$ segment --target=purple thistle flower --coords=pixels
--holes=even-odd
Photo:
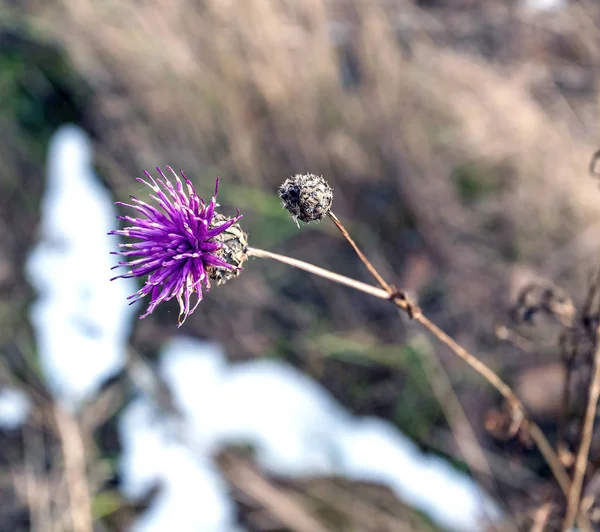
[[[159,209],[130,195],[133,204],[116,203],[136,210],[146,218],[136,218],[118,215],[118,219],[130,222],[131,226],[118,230],[113,230],[109,234],[124,236],[139,239],[136,243],[118,244],[127,250],[112,252],[128,258],[111,269],[129,265],[129,271],[112,279],[147,276],[144,287],[129,297],[132,304],[149,295],[151,299],[146,312],[140,316],[140,320],[152,313],[159,303],[176,297],[180,307],[178,326],[182,325],[188,315],[192,314],[202,299],[202,284],[207,290],[211,287],[207,267],[234,270],[238,268],[229,264],[220,257],[223,244],[214,239],[241,218],[240,214],[220,224],[212,223],[215,212],[219,181],[217,177],[214,195],[208,205],[197,195],[192,184],[181,170],[181,174],[187,186],[187,195],[181,180],[171,167],[167,166],[176,178],[175,187],[157,166],[161,179],[155,180],[147,171],[143,172],[152,183],[140,178],[135,178],[155,192],[149,196],[158,204]],[[190,298],[194,292],[198,296],[194,306],[190,308]]]

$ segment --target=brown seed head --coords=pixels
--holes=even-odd
[[[236,277],[240,274],[241,269],[237,269],[247,260],[248,236],[242,229],[238,223],[232,225],[222,233],[215,237],[215,240],[224,244],[223,248],[218,253],[221,258],[237,268],[233,270],[229,270],[224,268],[207,267],[207,271],[210,279],[216,281],[218,285],[226,283],[229,280]],[[220,225],[229,219],[221,214],[215,214],[212,224]]]

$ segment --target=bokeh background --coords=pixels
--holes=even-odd
[[[426,314],[509,381],[551,438],[556,435],[564,376],[556,319],[514,332],[510,313],[523,287],[535,282],[562,286],[576,303],[584,300],[597,256],[600,221],[600,190],[587,169],[598,142],[598,66],[600,62],[600,5],[594,1],[348,0],[0,0],[0,388],[24,393],[30,403],[26,421],[0,430],[0,530],[128,530],[160,495],[160,481],[133,497],[122,492],[120,416],[142,394],[166,411],[177,410],[172,391],[159,372],[161,348],[182,335],[219,344],[233,367],[261,360],[284,362],[320,384],[350,415],[385,419],[430,456],[440,457],[474,480],[507,517],[500,527],[528,529],[553,490],[547,466],[527,440],[501,437],[502,401],[482,380],[389,305],[276,263],[253,258],[238,279],[212,290],[181,330],[176,328],[176,304],[164,304],[142,322],[129,314],[125,363],[74,404],[58,400],[39,359],[39,334],[33,328],[31,309],[38,297],[25,264],[44,233],[42,218],[50,138],[63,123],[77,124],[89,136],[93,169],[114,201],[145,194],[133,178],[161,164],[183,169],[203,195],[210,195],[216,175],[221,177],[220,203],[229,215],[239,208],[252,245],[296,257],[370,283],[368,274],[330,222],[299,229],[280,208],[275,189],[288,175],[310,172],[324,175],[335,189],[334,210],[385,278],[417,297]],[[221,445],[212,462],[233,500],[235,522],[245,530],[310,530],[316,521],[325,530],[436,530],[445,528],[384,485],[322,473],[298,477],[270,473],[258,464],[251,444]],[[71,219],[78,240],[87,239],[85,208]],[[81,257],[64,268],[84,272],[95,259]],[[72,349],[67,355],[78,362],[91,354]]]

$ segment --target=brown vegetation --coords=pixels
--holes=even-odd
[[[335,189],[335,210],[384,278],[418,296],[425,313],[522,392],[525,403],[555,445],[568,472],[586,470],[587,450],[575,467],[595,348],[597,281],[588,282],[596,263],[600,208],[598,181],[588,176],[588,163],[597,146],[597,90],[600,9],[593,2],[577,2],[556,13],[533,13],[506,2],[439,2],[424,9],[409,1],[361,0],[150,0],[146,1],[28,0],[15,15],[45,41],[59,44],[91,88],[91,103],[85,108],[85,125],[95,138],[98,164],[107,183],[120,198],[136,189],[132,177],[161,163],[183,168],[197,183],[212,182],[218,173],[231,184],[223,202],[242,208],[252,244],[301,258],[363,280],[370,279],[345,243],[328,224],[300,232],[275,209],[275,189],[288,175],[311,172],[325,175]],[[218,288],[186,323],[189,332],[221,341],[235,360],[271,354],[286,358],[317,379],[354,412],[407,419],[396,411],[417,370],[400,360],[375,363],[367,369],[333,357],[321,341],[325,332],[351,339],[373,358],[383,348],[415,339],[413,325],[399,323],[394,309],[296,272],[251,261],[240,279]],[[415,435],[423,445],[468,462],[466,441],[482,449],[489,464],[476,474],[524,529],[560,530],[567,504],[527,437],[507,439],[504,404],[441,348],[424,367],[437,399],[417,399],[414,409],[431,418]],[[65,504],[90,505],[86,497],[69,498],[69,488],[85,470],[78,459],[64,464],[57,458],[50,473],[42,471],[35,445],[55,454],[90,437],[88,425],[56,413],[51,424],[24,430],[25,454],[14,462],[25,464],[14,476],[15,495],[39,521],[48,509],[48,483],[59,483]],[[132,344],[146,355],[175,331],[172,314],[158,313],[138,324]],[[592,521],[596,523],[595,490],[599,443],[592,433],[582,499]],[[9,230],[0,231],[0,284],[4,265],[18,273],[24,259]],[[12,227],[26,243],[34,239],[33,218],[20,219],[3,207],[0,227]],[[102,450],[87,449],[89,488],[92,500],[107,487],[96,460]],[[365,495],[355,495],[376,515],[374,522],[407,522],[405,510],[382,510]],[[247,495],[269,515],[269,505],[261,501],[278,483],[262,476]],[[259,475],[245,462],[231,475],[232,455],[222,460],[230,483],[244,492],[240,474]],[[428,404],[455,392],[459,399],[445,421]],[[301,486],[293,494],[279,493],[292,512],[309,510]],[[0,156],[24,169],[25,153],[0,145]],[[23,309],[30,295],[20,276],[11,297]],[[79,530],[90,529],[78,507],[72,510],[72,524]],[[120,500],[116,529],[135,511]],[[536,367],[559,369],[539,385]],[[359,382],[369,393],[353,395],[347,382]],[[344,514],[347,530],[369,530]],[[6,351],[20,344],[6,333],[1,340]],[[267,520],[284,526],[291,515],[271,515]],[[127,394],[108,389],[117,405]],[[506,481],[507,462],[519,482]],[[321,515],[305,515],[307,524]]]

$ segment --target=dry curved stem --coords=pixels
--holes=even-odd
[[[333,212],[329,211],[328,215],[332,221],[350,244],[360,259],[382,288],[389,293],[394,292],[393,288],[387,283],[372,264],[362,252],[350,235],[341,222]]]
[[[510,407],[517,422],[516,430],[520,420],[520,426],[527,431],[536,444],[539,450],[551,469],[563,493],[568,496],[571,483],[569,478],[556,453],[539,427],[529,417],[521,401],[507,384],[490,368],[471,354],[453,339],[421,313],[413,318],[426,328],[440,341],[450,348],[452,352],[464,361],[478,373],[502,395]]]
[[[594,371],[590,383],[588,401],[581,436],[581,441],[575,463],[573,480],[570,492],[568,496],[568,503],[566,515],[563,524],[562,530],[567,531],[571,529],[579,510],[580,506],[581,493],[585,474],[587,468],[589,452],[592,439],[594,423],[598,402],[600,395],[600,327],[596,329],[594,363]]]
[[[421,324],[443,343],[450,348],[452,352],[464,361],[487,381],[504,397],[512,412],[513,420],[510,433],[514,436],[521,427],[528,432],[551,469],[563,493],[568,499],[571,486],[571,482],[558,456],[537,424],[532,421],[528,415],[523,404],[512,390],[494,371],[470,353],[425,316],[421,311],[419,307],[410,301],[404,292],[400,291],[391,292],[390,287],[360,250],[343,225],[331,212],[331,218],[336,226],[351,245],[359,257],[382,287],[390,292],[392,301],[400,308],[406,311],[408,316]],[[585,529],[586,519],[582,518]]]
[[[461,346],[453,339],[433,323],[401,292],[390,293],[385,290],[361,282],[302,261],[256,248],[248,248],[247,255],[262,258],[269,258],[292,266],[382,299],[390,301],[426,328],[441,342],[479,374],[503,396],[511,408],[514,416],[520,426],[528,431],[553,473],[563,493],[568,496],[571,485],[570,480],[556,453],[538,426],[529,418],[522,403],[507,384],[490,368]]]
[[[594,177],[599,177],[600,175],[600,171],[598,171],[597,167],[600,160],[600,149],[593,154],[589,164],[588,170],[590,175]]]
[[[331,271],[300,260],[296,259],[257,248],[249,247],[246,252],[249,257],[268,258],[275,260],[341,284],[355,289],[381,299],[390,299],[390,295],[387,291]]]

